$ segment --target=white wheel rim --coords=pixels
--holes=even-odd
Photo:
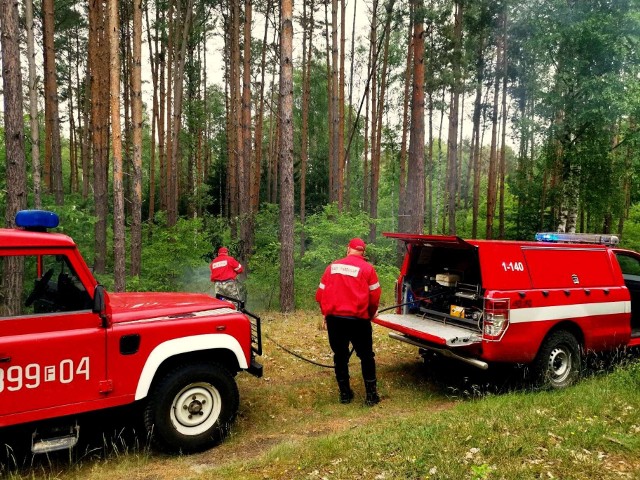
[[[170,417],[174,428],[181,434],[190,436],[202,434],[211,428],[216,422],[220,415],[222,407],[222,401],[221,396],[217,388],[208,383],[194,383],[184,388],[176,395],[172,404]]]
[[[548,364],[551,377],[551,380],[557,383],[562,382],[567,379],[571,372],[572,368],[572,362],[571,355],[565,350],[561,348],[555,348],[551,353]]]

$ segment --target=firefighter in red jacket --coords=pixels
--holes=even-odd
[[[218,256],[211,261],[210,266],[210,279],[214,284],[214,295],[220,294],[226,296],[235,298],[245,301],[244,293],[237,279],[238,274],[243,273],[243,266],[233,257],[229,255],[227,247],[220,247],[218,250]]]
[[[347,256],[330,264],[325,270],[316,293],[316,299],[324,316],[330,345],[334,355],[335,376],[339,387],[341,403],[350,403],[354,396],[349,383],[349,344],[351,343],[361,362],[361,368],[366,390],[366,405],[373,406],[380,401],[377,391],[371,320],[377,312],[381,293],[380,286],[375,268],[365,260],[364,255],[366,246],[363,240],[355,238],[348,243]]]

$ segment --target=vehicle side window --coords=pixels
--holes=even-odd
[[[91,308],[91,299],[83,284],[82,284],[67,257],[63,255],[29,255],[4,257],[0,265],[0,317],[40,314],[77,311]]]
[[[639,280],[640,282],[640,261],[633,257],[621,254],[617,254],[617,258],[623,274],[626,277],[633,277],[630,279]]]

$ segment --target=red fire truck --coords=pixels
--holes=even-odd
[[[21,211],[16,218],[17,229],[0,229],[0,427],[27,423],[33,432],[32,451],[38,453],[73,447],[78,439],[80,413],[136,403],[143,407],[145,424],[156,446],[167,451],[194,452],[213,446],[224,438],[238,410],[239,394],[234,375],[243,370],[260,377],[263,369],[254,357],[261,354],[260,318],[243,309],[244,305],[194,293],[107,293],[92,275],[72,239],[63,234],[46,232],[59,224],[57,215],[44,211]]]
[[[498,363],[515,363],[530,364],[538,382],[553,388],[562,388],[572,384],[579,377],[584,354],[640,345],[640,253],[617,248],[617,237],[606,235],[538,233],[536,242],[465,240],[455,236],[421,235],[386,233],[387,237],[398,239],[406,244],[406,253],[397,284],[397,308],[395,313],[381,314],[374,321],[394,331],[390,336],[418,347],[423,355],[432,352],[459,360],[483,369]]]

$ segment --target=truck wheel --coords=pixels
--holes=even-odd
[[[559,389],[567,387],[575,383],[581,374],[581,361],[580,346],[574,335],[566,331],[556,331],[547,337],[543,343],[534,362],[534,372],[538,385],[553,389]]]
[[[190,453],[205,450],[221,442],[226,436],[238,410],[239,402],[238,388],[232,376],[222,365],[214,364],[183,365],[172,370],[156,383],[150,391],[144,417],[146,429],[152,434],[152,441],[155,446],[164,451]]]

